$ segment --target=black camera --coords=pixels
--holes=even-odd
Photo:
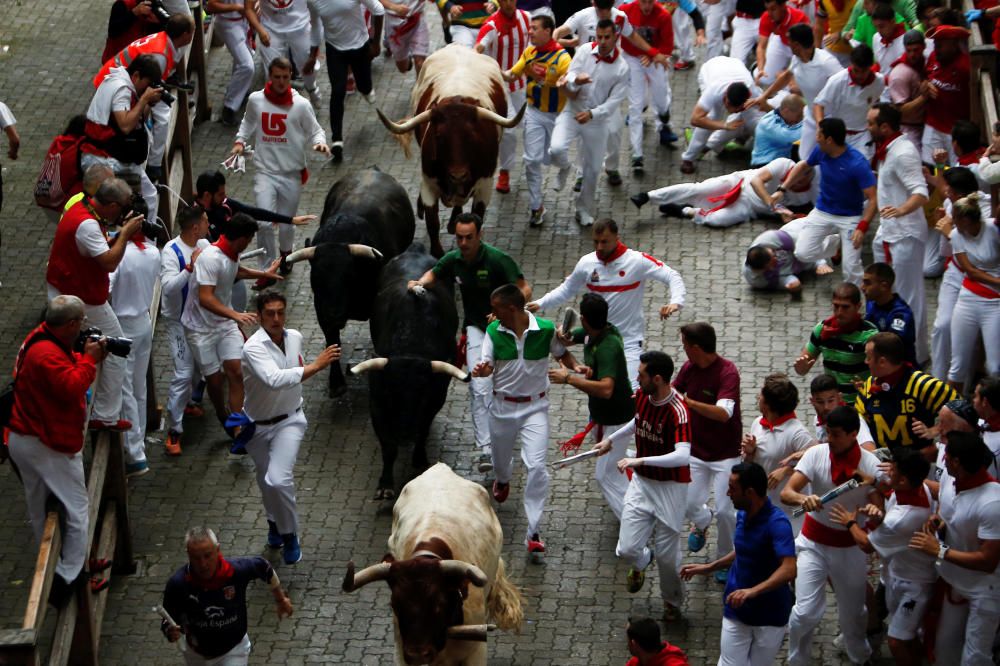
[[[171,105],[176,101],[176,97],[168,91],[170,90],[182,90],[190,94],[194,93],[194,84],[186,82],[180,82],[172,79],[158,81],[153,86],[161,91],[161,101],[167,105]]]
[[[83,353],[84,345],[89,341],[99,341],[102,339],[106,340],[106,348],[110,354],[124,358],[128,356],[131,350],[133,340],[128,338],[122,337],[103,336],[102,332],[99,328],[93,327],[89,327],[80,333],[74,345],[75,352]]]
[[[143,215],[144,219],[141,226],[141,232],[147,238],[153,240],[157,240],[165,231],[156,219],[155,215],[151,216],[145,199],[139,193],[133,193],[129,206],[129,211],[125,214],[123,219],[127,219],[136,215]]]

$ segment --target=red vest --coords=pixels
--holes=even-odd
[[[95,217],[85,205],[86,199],[77,203],[64,213],[59,222],[51,250],[46,273],[46,281],[64,295],[74,295],[82,299],[85,304],[95,306],[105,304],[108,299],[110,282],[108,272],[92,257],[86,257],[81,254],[76,243],[76,232],[80,225],[87,220]]]
[[[162,78],[168,78],[174,71],[175,63],[173,46],[166,32],[160,32],[145,36],[134,41],[112,58],[105,62],[101,69],[93,80],[94,88],[98,87],[107,75],[112,67],[126,67],[141,54],[149,54],[162,55],[166,60],[166,68],[161,74]]]

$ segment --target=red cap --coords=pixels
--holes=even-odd
[[[946,25],[940,25],[927,32],[925,36],[929,39],[939,40],[944,39],[968,39],[971,33],[969,29],[963,28],[958,26]]]

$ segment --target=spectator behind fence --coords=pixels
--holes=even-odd
[[[113,177],[101,184],[94,197],[86,197],[66,211],[59,222],[49,258],[46,276],[49,297],[72,295],[81,298],[90,326],[98,328],[105,336],[123,336],[119,321],[108,301],[110,290],[109,274],[117,268],[123,257],[127,242],[140,229],[143,215],[130,215],[132,193],[125,181]],[[123,357],[111,356],[103,364],[101,376],[96,388],[90,425],[91,429],[107,428],[126,431],[132,425],[121,418],[122,400],[121,388],[126,364]],[[122,228],[112,244],[108,241],[107,228],[121,224]]]
[[[8,449],[23,482],[29,517],[37,540],[41,543],[46,517],[46,503],[51,495],[65,508],[62,537],[62,549],[53,580],[51,599],[58,606],[68,599],[71,587],[82,571],[87,555],[88,525],[88,500],[83,464],[84,429],[87,418],[86,391],[95,379],[98,364],[106,357],[105,342],[89,339],[83,345],[81,353],[73,349],[87,320],[84,301],[74,295],[59,295],[50,301],[43,322],[26,337],[17,356],[14,375],[16,379],[14,404],[9,425]],[[91,570],[102,568],[98,563],[91,561]],[[95,586],[107,586],[105,580]]]

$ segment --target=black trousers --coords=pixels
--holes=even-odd
[[[358,92],[365,95],[370,94],[373,88],[370,57],[368,43],[357,49],[342,51],[334,48],[327,42],[326,47],[328,74],[331,86],[330,110],[331,132],[330,142],[343,141],[343,124],[344,104],[346,93],[346,87],[349,69],[353,74]]]

